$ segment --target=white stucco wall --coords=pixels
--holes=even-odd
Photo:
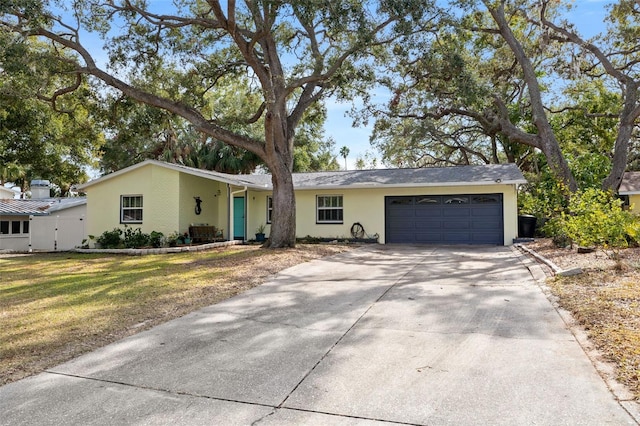
[[[9,234],[0,234],[0,251],[28,251],[29,245],[29,234],[20,233],[18,234],[13,234],[11,228],[11,222],[19,221],[20,222],[29,222],[29,216],[0,215],[0,221],[7,221],[9,224]]]
[[[513,240],[517,235],[517,194],[515,185],[492,185],[458,186],[396,188],[348,189],[339,188],[328,190],[296,190],[296,233],[298,237],[308,236],[330,238],[351,238],[350,229],[354,222],[361,223],[368,235],[379,234],[381,243],[385,243],[385,196],[441,195],[499,193],[503,194],[504,244],[511,245]],[[316,199],[317,195],[342,195],[344,206],[344,220],[342,224],[316,224]],[[252,238],[256,228],[261,224],[266,223],[266,201],[271,192],[261,191],[248,191],[248,237]],[[266,234],[269,235],[270,228],[267,224]]]
[[[179,199],[179,232],[186,232],[191,224],[206,224],[210,226],[214,226],[218,229],[222,229],[226,228],[226,218],[225,209],[219,209],[220,205],[226,206],[226,185],[220,182],[201,178],[196,176],[180,174]],[[196,203],[194,197],[200,197],[201,201],[201,212],[198,216],[195,212]]]
[[[640,194],[630,194],[629,197],[630,211],[631,211],[637,214],[640,214]]]
[[[169,235],[175,232],[183,233],[188,231],[189,225],[206,223],[219,228],[226,228],[226,185],[216,181],[186,174],[172,169],[152,164],[148,164],[91,185],[87,189],[87,234],[96,237],[115,228],[125,228],[120,221],[121,205],[121,196],[134,196],[141,195],[143,199],[143,223],[130,223],[128,227],[139,228],[145,233],[156,231]],[[195,214],[195,196],[202,198],[202,211],[200,215]]]

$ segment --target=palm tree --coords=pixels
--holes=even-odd
[[[6,182],[10,182],[19,179],[24,178],[26,174],[25,168],[22,166],[14,162],[10,162],[2,165],[0,165],[0,185],[4,185]]]
[[[347,146],[343,146],[340,150],[340,155],[344,158],[345,162],[345,170],[347,170],[347,158],[350,152],[349,148]]]

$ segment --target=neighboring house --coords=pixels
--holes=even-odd
[[[38,188],[32,184],[32,199],[0,199],[0,250],[19,251],[63,251],[72,249],[81,245],[85,235],[86,198],[82,197],[72,198],[48,198],[49,192],[47,181],[40,181],[42,187]]]
[[[4,186],[0,185],[0,199],[11,199],[15,198],[16,192]]]
[[[621,197],[633,212],[640,212],[640,172],[625,172],[618,192]]]
[[[293,174],[296,199],[297,236],[348,238],[353,223],[361,223],[368,235],[378,234],[380,243],[477,244],[509,245],[517,235],[517,186],[526,182],[515,164],[438,168],[347,171]],[[270,175],[233,175],[197,169],[152,160],[148,160],[90,182],[78,188],[87,193],[87,233],[96,237],[108,230],[127,225],[147,233],[155,230],[167,235],[173,232],[186,233],[191,225],[208,225],[222,230],[224,238],[250,240],[260,224],[266,224],[268,236],[272,213],[272,184]]]

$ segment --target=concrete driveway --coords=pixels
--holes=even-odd
[[[516,253],[509,248],[372,246],[300,265],[282,272],[268,283],[236,297],[87,354],[44,373],[0,388],[0,425],[64,424],[281,425],[291,424],[346,425],[405,424],[428,425],[458,424],[614,425],[637,424],[632,415],[635,405],[617,401]]]

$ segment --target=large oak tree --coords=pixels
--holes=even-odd
[[[639,1],[620,0],[610,9],[608,33],[589,40],[583,38],[570,22],[569,2],[553,0],[459,0],[451,3],[458,7],[448,20],[442,20],[436,37],[417,37],[413,42],[391,52],[389,77],[381,80],[393,94],[386,108],[369,108],[377,118],[373,143],[381,147],[388,163],[429,164],[514,161],[525,168],[531,167],[535,152],[542,152],[545,163],[560,182],[573,191],[579,186],[570,161],[585,153],[605,161],[606,176],[599,182],[603,188],[616,190],[627,165],[629,150],[640,115],[638,66],[640,49]],[[600,101],[588,100],[579,90],[600,97]],[[581,166],[574,160],[574,169]]]
[[[327,95],[348,96],[353,83],[368,73],[368,55],[372,49],[400,38],[404,33],[417,30],[417,18],[430,8],[429,2],[414,0],[405,1],[385,0],[365,2],[350,0],[308,0],[304,1],[254,0],[237,1],[181,0],[171,9],[152,8],[155,3],[142,0],[70,0],[50,3],[38,0],[9,0],[0,4],[0,21],[4,27],[28,37],[48,39],[57,50],[76,52],[76,61],[65,60],[72,74],[93,76],[137,101],[166,110],[187,120],[197,130],[227,144],[250,151],[260,157],[272,174],[274,215],[269,243],[271,247],[293,246],[295,242],[295,200],[291,176],[297,127],[307,109]],[[214,96],[228,74],[247,76],[259,87],[262,101],[258,109],[242,119],[249,123],[264,119],[264,132],[259,139],[234,131],[227,121],[209,109],[207,97]],[[99,32],[109,55],[109,66],[102,65],[95,56],[97,52],[83,42],[87,31]],[[155,84],[134,84],[131,75]],[[184,70],[176,76],[174,69]]]

